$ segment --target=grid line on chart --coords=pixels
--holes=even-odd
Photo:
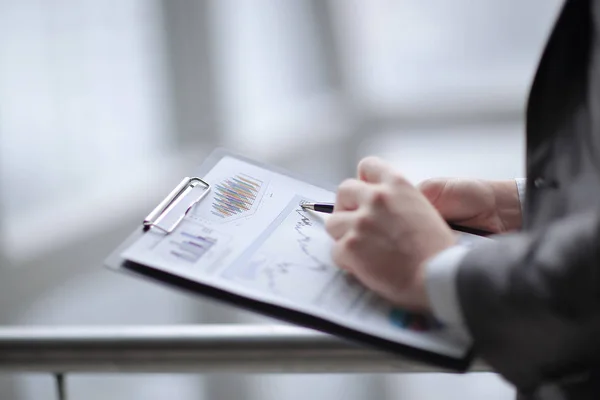
[[[212,214],[216,215],[222,218],[230,217],[250,210],[254,204],[261,189],[263,182],[247,175],[243,174],[239,174],[227,179],[216,185],[214,199],[212,205]]]

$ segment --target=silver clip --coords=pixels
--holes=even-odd
[[[144,220],[143,225],[145,230],[152,228],[156,228],[169,235],[179,224],[183,219],[189,210],[201,200],[210,191],[210,185],[202,179],[195,177],[186,177]],[[202,186],[203,190],[199,195],[194,197],[192,202],[184,204],[185,208],[179,213],[174,222],[166,227],[161,225],[161,221],[171,213],[182,201],[186,197],[198,186]]]

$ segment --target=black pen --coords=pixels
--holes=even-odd
[[[332,203],[301,203],[300,206],[304,209],[312,210],[314,211],[326,213],[332,213],[334,210],[334,204]]]
[[[334,203],[301,203],[300,206],[304,209],[311,210],[319,212],[328,213],[332,213],[334,210]],[[490,232],[478,229],[466,227],[449,223],[450,228],[457,231],[468,233],[480,236],[487,236],[493,234]]]

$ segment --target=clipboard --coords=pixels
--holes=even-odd
[[[310,328],[418,361],[435,365],[448,370],[460,372],[466,371],[473,359],[474,353],[472,346],[459,357],[450,356],[360,331],[319,316],[289,308],[284,305],[258,300],[156,268],[122,258],[122,253],[151,229],[159,229],[168,235],[180,223],[191,208],[206,198],[211,189],[211,182],[204,181],[203,177],[223,158],[232,157],[252,165],[267,169],[272,172],[305,182],[334,193],[335,187],[299,175],[278,167],[258,162],[224,149],[220,148],[212,152],[190,178],[185,178],[107,258],[104,263],[106,267],[116,271],[162,284],[197,295],[220,301],[247,310],[259,313],[269,317]],[[198,193],[192,194],[194,187]]]

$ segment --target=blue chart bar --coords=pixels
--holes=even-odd
[[[389,314],[389,319],[392,324],[401,328],[417,331],[429,331],[442,328],[443,325],[432,317],[416,313],[409,312],[399,309],[392,309]]]
[[[171,250],[171,254],[186,261],[194,263],[201,259],[204,254],[209,251],[212,246],[217,243],[217,239],[190,234],[185,231],[180,234],[190,240],[178,241],[170,241],[177,249]]]

